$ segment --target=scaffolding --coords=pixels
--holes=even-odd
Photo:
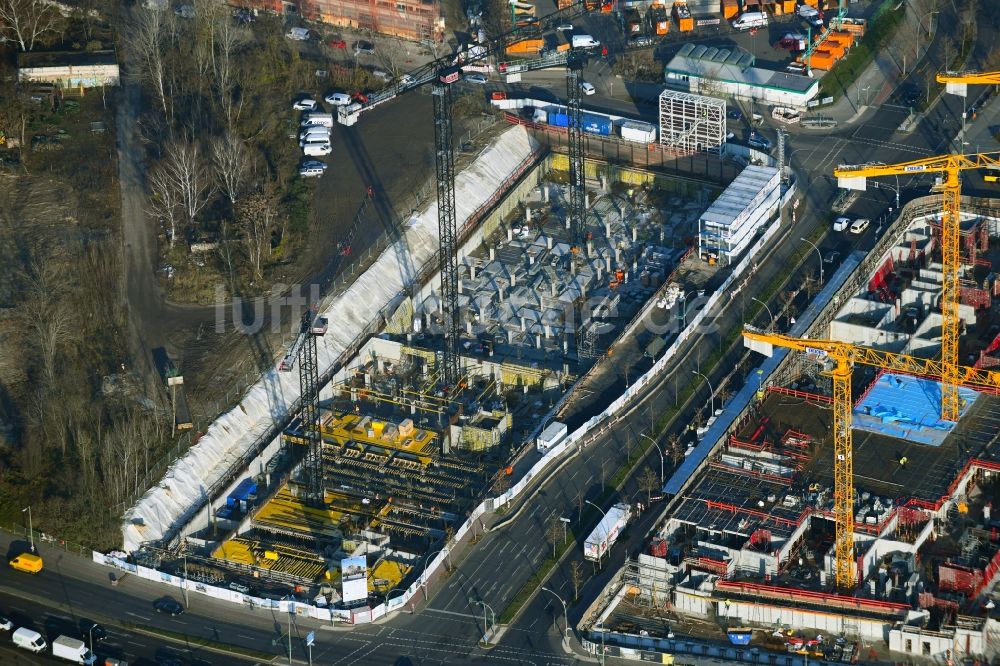
[[[665,90],[660,94],[659,105],[660,143],[680,150],[717,153],[721,152],[726,137],[726,104],[723,99],[670,90]]]

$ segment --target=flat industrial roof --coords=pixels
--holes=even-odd
[[[713,203],[700,217],[701,221],[723,226],[730,226],[741,215],[757,196],[767,188],[768,184],[779,172],[778,168],[764,166],[750,165],[744,169]]]
[[[692,57],[696,51],[691,51],[692,56],[677,55],[665,66],[665,72],[758,87],[775,89],[798,94],[805,94],[818,85],[818,81],[810,77],[784,72],[764,69],[746,65],[745,60],[740,60],[741,65],[729,64],[729,58],[724,62],[701,58]]]
[[[18,54],[17,59],[19,68],[55,67],[72,66],[117,65],[116,53],[111,50],[101,51],[84,52],[78,51],[39,52],[27,52]]]

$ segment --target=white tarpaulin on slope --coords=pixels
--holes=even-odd
[[[161,481],[147,492],[124,516],[122,530],[125,551],[134,551],[142,542],[162,539],[169,530],[190,518],[202,505],[205,493],[250,446],[271,427],[274,420],[285,414],[299,395],[298,372],[280,373],[274,367],[252,387],[240,404],[216,420],[196,445],[170,467]],[[385,250],[370,269],[363,274],[340,296],[335,299],[325,313],[331,323],[328,333],[318,341],[319,373],[329,368],[377,313],[413,278],[422,265],[434,258],[438,247],[437,207],[435,203],[406,221],[403,239]],[[459,227],[533,151],[537,145],[522,127],[513,127],[502,135],[456,178],[456,216]]]

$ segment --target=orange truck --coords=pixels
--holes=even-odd
[[[650,7],[649,14],[651,26],[656,35],[664,35],[668,33],[670,20],[666,7],[662,2],[654,2]]]
[[[694,27],[694,20],[686,2],[682,2],[678,1],[673,3],[673,15],[681,32],[686,32],[693,31]]]

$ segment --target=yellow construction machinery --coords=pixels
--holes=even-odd
[[[948,371],[955,384],[992,392],[1000,390],[1000,373],[958,365],[947,368],[942,361],[925,359],[858,346],[838,341],[803,339],[777,334],[761,332],[747,327],[743,333],[747,347],[770,356],[773,346],[804,352],[820,361],[832,363],[829,373],[833,380],[833,432],[835,457],[834,472],[834,515],[836,522],[835,551],[835,579],[838,589],[852,589],[856,583],[853,531],[854,525],[853,488],[852,404],[851,375],[854,364],[866,365],[890,372],[939,379]]]
[[[942,380],[941,419],[956,422],[959,412],[957,380],[959,353],[960,319],[959,314],[960,293],[959,280],[960,258],[960,171],[1000,166],[1000,152],[964,155],[946,155],[890,165],[883,164],[843,165],[833,170],[839,186],[846,189],[865,190],[866,178],[934,173],[944,174],[945,179],[942,187],[943,203],[941,228],[942,280],[941,308],[942,324],[941,346]]]

